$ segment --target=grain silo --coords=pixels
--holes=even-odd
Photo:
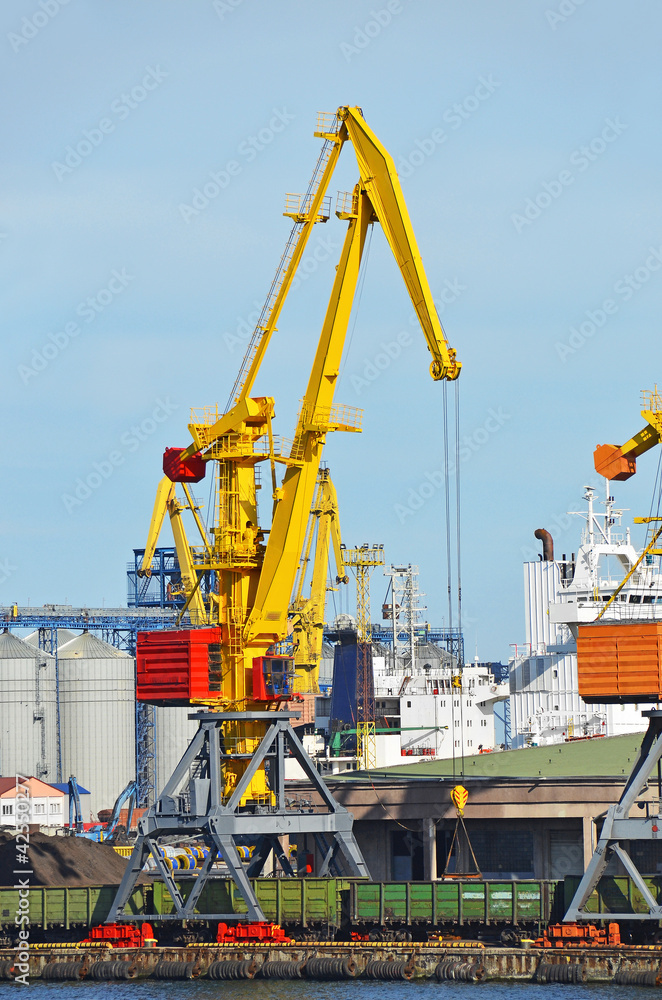
[[[58,628],[55,630],[57,637],[57,642],[58,646],[61,646],[75,637],[76,633],[66,628]],[[36,629],[27,635],[22,637],[24,641],[33,646],[38,647],[39,645],[39,629]],[[51,629],[46,629],[46,634],[50,633]]]
[[[19,774],[38,777],[46,781],[57,781],[56,688],[55,658],[36,649],[5,629],[0,635],[0,774],[6,778]]]
[[[63,776],[75,775],[79,782],[91,791],[90,808],[95,816],[100,809],[112,808],[116,798],[129,781],[135,778],[135,670],[133,657],[119,650],[88,632],[84,632],[58,649],[61,754]]]
[[[190,707],[156,707],[154,711],[155,729],[154,737],[155,741],[155,767],[156,793],[160,793],[173,772],[198,729],[198,723],[187,718],[197,709]]]

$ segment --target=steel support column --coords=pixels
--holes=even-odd
[[[272,851],[287,874],[293,874],[280,838],[312,834],[326,835],[330,840],[321,875],[342,856],[349,874],[355,877],[369,877],[369,872],[352,832],[353,817],[334,799],[289,723],[295,712],[217,713],[200,712],[189,717],[199,722],[199,729],[154,805],[140,821],[135,847],[106,922],[165,919],[232,919],[265,920],[249,878],[260,874]],[[211,851],[185,901],[158,852],[160,839],[200,837]],[[223,724],[236,721],[269,723],[267,730],[242,777],[228,796],[224,787],[223,764],[240,755],[224,751]],[[174,913],[138,916],[124,911],[144,864],[151,853],[173,901]],[[198,912],[196,906],[218,856],[222,859],[247,906],[247,914]],[[295,758],[323,802],[319,812],[303,812],[299,806],[289,807],[283,793],[285,755]],[[241,802],[254,774],[263,763],[267,764],[274,804],[265,806]],[[237,850],[239,840],[256,844],[250,864],[245,868]]]
[[[609,807],[596,848],[564,918],[566,922],[605,920],[662,920],[662,907],[654,898],[623,844],[629,840],[661,840],[662,818],[659,814],[661,806],[658,800],[655,813],[641,818],[629,818],[630,810],[640,796],[645,791],[648,779],[662,758],[662,710],[652,710],[641,713],[649,718],[649,724],[636,761],[618,803]],[[585,908],[613,854],[617,856],[644,899],[649,910],[641,913],[587,912]]]

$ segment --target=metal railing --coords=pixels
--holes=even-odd
[[[662,393],[658,392],[657,386],[652,390],[642,390],[641,395],[642,409],[658,412],[662,411]]]

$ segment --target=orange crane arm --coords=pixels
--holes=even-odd
[[[636,473],[636,459],[659,443],[662,438],[662,395],[658,394],[657,387],[652,391],[642,392],[644,407],[640,413],[646,422],[645,427],[624,444],[620,446],[608,444],[598,445],[594,453],[594,462],[596,471],[608,480],[625,481]]]

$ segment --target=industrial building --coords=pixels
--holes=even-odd
[[[61,828],[68,820],[68,797],[62,789],[31,776],[8,776],[0,778],[0,826],[15,827],[24,824]]]
[[[35,777],[61,790],[65,796],[64,817],[68,816],[66,779],[73,774],[84,789],[81,796],[85,822],[95,820],[99,810],[111,808],[119,793],[136,774],[137,705],[135,691],[135,657],[87,631],[78,632],[62,627],[47,630],[56,633],[55,655],[39,648],[39,630],[33,631],[23,638],[5,628],[0,638],[0,773],[11,778],[16,774]],[[154,708],[151,730],[152,764],[155,783],[161,788],[184,752],[198,726],[189,720],[190,708]]]
[[[72,774],[91,791],[90,809],[96,814],[100,809],[110,808],[121,790],[135,775],[135,666],[133,658],[88,632],[84,632],[58,648],[61,775],[65,778]]]
[[[329,777],[327,781],[335,798],[353,813],[355,835],[374,880],[414,880],[439,878],[445,870],[457,817],[449,792],[460,783],[470,792],[464,812],[467,830],[482,876],[491,879],[559,878],[582,874],[592,855],[600,824],[607,810],[618,799],[640,748],[641,733],[609,738],[602,737],[558,745],[437,760]],[[662,854],[656,843],[641,841],[631,847],[641,871],[656,874],[662,871]],[[453,852],[448,871],[455,872],[457,857]],[[300,844],[302,850],[315,851],[312,841]],[[620,872],[616,861],[612,861],[609,874]],[[654,799],[657,790],[651,789],[647,798]]]

